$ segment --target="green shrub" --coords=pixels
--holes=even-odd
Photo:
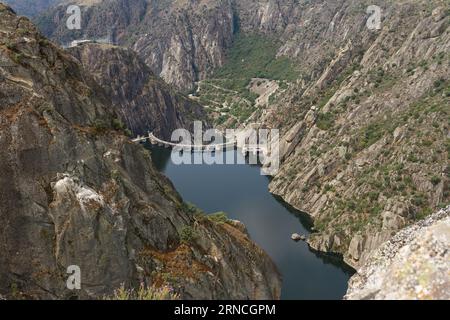
[[[109,127],[105,121],[100,119],[96,119],[94,122],[93,126],[97,133],[102,133],[106,131]]]
[[[366,127],[356,139],[354,143],[355,148],[359,151],[369,147],[383,137],[383,135],[387,132],[389,132],[389,127],[381,123],[373,123]]]
[[[438,185],[441,181],[441,178],[437,176],[433,176],[430,181],[431,181],[431,182],[434,186]]]
[[[426,200],[424,196],[420,195],[415,195],[412,200],[412,202],[415,206],[419,207],[423,206],[426,202]]]
[[[221,212],[217,212],[219,213],[212,214],[208,216],[208,219],[213,222],[219,224],[223,224],[227,222],[229,220],[226,214],[227,213]]]
[[[441,87],[445,82],[445,80],[443,79],[438,79],[440,80],[436,80],[434,83],[434,87],[437,89]]]
[[[425,218],[431,214],[432,214],[433,210],[432,209],[427,207],[428,208],[424,208],[417,212],[415,216],[415,220],[421,220]]]
[[[15,31],[21,36],[24,36],[28,34],[28,30],[23,28],[19,28]]]
[[[125,129],[124,132],[125,135],[129,137],[132,137],[133,135],[132,131],[128,129]]]
[[[371,201],[373,202],[378,200],[379,196],[379,192],[370,192],[368,195],[368,196],[370,200]]]
[[[412,153],[408,156],[407,160],[410,162],[416,163],[419,162],[419,158],[414,154]]]
[[[112,126],[115,130],[120,131],[122,131],[126,129],[126,127],[120,119],[116,118],[112,120]]]
[[[111,173],[111,177],[113,180],[120,181],[121,177],[121,175],[119,171],[117,170],[113,170]]]
[[[15,49],[15,44],[8,39],[6,39],[4,43],[7,49],[10,49],[8,50],[14,51]]]
[[[320,113],[318,116],[316,123],[317,127],[322,130],[328,130],[332,128],[334,124],[334,115],[331,113]]]
[[[180,236],[181,241],[186,244],[188,244],[193,242],[198,238],[198,234],[196,230],[191,226],[184,226],[181,231]]]
[[[204,215],[204,213],[201,209],[194,205],[195,204],[183,202],[182,205],[182,210],[191,215],[200,214]]]
[[[24,54],[20,53],[13,53],[11,58],[12,58],[13,61],[18,64],[22,64],[24,62],[24,58],[25,58]]]

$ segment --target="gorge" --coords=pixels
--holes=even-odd
[[[366,1],[356,0],[184,0],[108,0],[38,1],[30,8],[20,0],[6,1],[33,19],[44,36],[25,18],[16,16],[8,7],[1,5],[0,46],[0,144],[7,152],[1,156],[0,201],[4,256],[0,257],[0,296],[67,297],[62,288],[54,288],[67,261],[90,251],[84,267],[100,266],[104,273],[93,274],[90,283],[100,283],[79,296],[97,298],[114,290],[123,282],[135,287],[139,281],[161,285],[177,283],[183,298],[280,298],[280,276],[269,256],[276,262],[284,279],[282,298],[342,298],[349,275],[341,262],[327,264],[329,259],[312,251],[338,256],[359,272],[353,279],[347,297],[363,299],[390,297],[382,266],[391,265],[394,273],[403,260],[434,252],[428,244],[437,242],[448,248],[446,237],[432,238],[428,229],[445,233],[450,195],[450,83],[450,8],[447,0]],[[272,128],[280,130],[281,168],[270,180],[255,175],[252,167],[161,167],[174,184],[157,172],[152,163],[167,162],[164,149],[151,152],[131,143],[129,139],[150,130],[167,141],[175,128],[191,129],[193,120],[201,120],[207,128]],[[65,24],[67,3],[80,5],[83,21],[81,30],[68,30]],[[219,215],[208,216],[182,201],[189,200],[207,212],[226,211],[230,218],[244,221],[252,238],[267,254],[249,239],[242,224]],[[380,8],[380,28],[367,28],[371,5]],[[307,243],[293,243],[289,238],[294,231],[309,235]],[[63,50],[58,46],[85,39],[91,42]],[[192,263],[202,275],[200,281],[184,268]],[[425,250],[398,245],[404,238]],[[40,250],[32,257],[27,244],[36,243]],[[108,261],[120,261],[118,269],[108,267]],[[250,200],[253,205],[244,209],[238,205]],[[432,297],[446,296],[441,287]],[[94,43],[108,36],[110,44]],[[428,243],[419,242],[420,235],[427,235]],[[446,255],[437,251],[437,263]],[[191,188],[189,181],[204,181]],[[113,255],[114,247],[127,248]],[[80,219],[76,212],[89,212]],[[316,279],[316,287],[307,281]],[[34,263],[40,268],[26,267]]]
[[[364,263],[372,251],[398,231],[448,204],[450,195],[448,154],[449,56],[449,19],[448,2],[442,0],[376,1],[382,15],[380,28],[371,29],[366,26],[372,1],[340,0],[333,1],[261,0],[235,1],[131,1],[129,6],[122,0],[109,0],[80,5],[87,19],[83,28],[75,33],[64,28],[64,5],[57,5],[36,19],[42,31],[57,42],[65,43],[76,38],[102,38],[113,30],[115,43],[134,49],[154,72],[176,88],[191,93],[194,100],[204,105],[214,124],[226,127],[244,127],[250,125],[280,129],[282,138],[282,165],[268,189],[297,209],[308,213],[314,220],[319,232],[310,239],[310,245],[319,250],[342,254],[354,268]]]

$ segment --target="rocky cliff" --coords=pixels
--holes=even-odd
[[[154,169],[148,151],[134,144],[113,125],[118,117],[107,94],[82,67],[77,60],[45,39],[27,19],[18,17],[7,7],[0,3],[0,144],[2,151],[0,158],[0,294],[7,298],[101,298],[120,286],[135,287],[142,283],[156,286],[169,285],[184,298],[213,299],[278,298],[280,293],[280,280],[275,267],[266,254],[251,242],[246,235],[228,223],[218,224],[186,207],[170,183]],[[70,291],[66,288],[67,268],[70,264],[81,267],[81,290]]]
[[[401,231],[372,254],[365,265],[351,278],[349,288],[345,298],[350,300],[373,299],[405,300],[416,299],[428,300],[433,299],[446,300],[450,299],[449,263],[450,259],[448,248],[450,241],[450,206]]]
[[[132,132],[134,136],[152,131],[156,136],[170,141],[172,132],[176,129],[182,128],[193,129],[193,121],[201,121],[206,119],[204,109],[198,104],[172,89],[162,80],[154,75],[147,65],[130,49],[122,48],[105,44],[85,44],[68,50],[82,63],[87,72],[91,73],[113,102],[125,124]]]
[[[148,2],[144,0],[127,1],[123,0],[100,1],[87,5],[80,1],[85,19],[81,30],[77,32],[70,32],[65,28],[66,11],[66,5],[58,6],[53,10],[41,16],[38,20],[40,28],[50,37],[63,43],[78,38],[97,38],[109,35],[119,44],[128,46],[136,50],[151,68],[157,74],[180,89],[189,90],[193,88],[194,81],[204,77],[213,69],[223,63],[224,57],[224,49],[230,46],[234,29],[233,12],[229,1],[154,1]]]
[[[66,13],[67,3],[57,6],[40,16],[37,21],[41,30],[49,37],[62,43],[67,43],[73,39],[90,38],[102,38],[109,36],[118,44],[130,47],[137,51],[153,71],[169,83],[182,90],[192,90],[196,81],[203,80],[210,76],[213,70],[222,65],[226,60],[227,51],[233,44],[236,35],[240,33],[260,33],[279,37],[285,43],[303,30],[304,25],[301,21],[302,16],[321,15],[320,19],[327,19],[335,8],[342,6],[341,1],[331,3],[321,0],[313,4],[309,1],[285,0],[248,0],[244,1],[230,0],[223,1],[213,0],[166,1],[126,0],[101,0],[90,2],[76,0],[69,3],[78,3],[82,9],[82,29],[77,31],[68,30],[65,23],[68,17]],[[303,39],[299,36],[296,42],[290,41],[279,53],[299,57],[301,52],[294,47]],[[314,38],[314,34],[308,34],[308,40]],[[322,50],[319,46],[314,46],[318,53]],[[316,22],[304,19],[315,26]]]
[[[366,27],[364,14],[354,2],[346,1],[344,6],[336,8],[335,19],[321,22],[316,28],[319,33],[312,43],[299,48],[307,58],[312,57],[317,60],[302,64],[301,69],[307,70],[302,80],[279,96],[262,118],[271,127],[283,128],[282,149],[283,166],[271,183],[270,189],[298,209],[310,214],[315,221],[315,232],[309,240],[310,245],[317,250],[341,253],[349,264],[356,267],[365,261],[371,252],[403,227],[428,215],[436,209],[449,203],[449,101],[450,97],[449,76],[449,11],[442,1],[382,2],[383,18],[380,30],[370,30]],[[314,54],[322,39],[330,39],[324,47],[334,46],[334,50]]]
[[[277,39],[277,57],[290,59],[295,67],[296,77],[268,99],[268,106],[258,106],[249,119],[268,127],[282,129],[282,167],[271,183],[270,190],[298,209],[313,217],[316,231],[308,241],[314,249],[342,254],[348,263],[356,267],[364,263],[372,252],[403,227],[423,218],[449,203],[449,73],[449,24],[450,14],[447,0],[367,1],[355,0],[317,1],[272,0],[220,1],[169,1],[162,3],[135,1],[128,7],[120,1],[103,2],[83,7],[88,19],[86,27],[77,36],[100,36],[109,33],[100,25],[108,18],[106,26],[113,26],[117,42],[134,47],[154,71],[179,88],[192,88],[192,82],[206,78],[211,70],[229,60],[226,53],[235,45],[236,35],[254,34]],[[70,35],[63,28],[61,8],[57,8],[41,20],[43,28],[55,39],[66,41]],[[367,22],[374,16],[368,8],[373,5],[380,7],[380,27],[369,28]],[[238,110],[233,117],[243,117],[239,123],[245,123],[248,111]],[[245,56],[238,56],[244,67],[253,65],[257,61],[247,61]],[[228,124],[227,113],[219,109],[223,122]],[[229,96],[230,88],[218,88]]]

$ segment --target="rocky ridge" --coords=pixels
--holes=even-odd
[[[351,278],[345,298],[350,300],[373,299],[405,300],[416,299],[439,299],[446,300],[450,299],[449,263],[450,259],[448,248],[450,241],[450,206],[399,232],[391,239],[374,252],[363,267]]]
[[[45,35],[62,43],[67,43],[74,39],[111,37],[117,44],[130,47],[139,53],[152,70],[170,84],[184,90],[193,90],[195,82],[208,78],[214,70],[224,64],[227,52],[238,34],[243,33],[253,34],[258,33],[278,37],[283,43],[279,51],[278,55],[305,59],[310,64],[321,63],[324,47],[326,52],[332,48],[321,36],[331,36],[332,32],[324,22],[333,21],[336,10],[359,3],[355,0],[349,5],[343,0],[330,2],[323,0],[312,2],[304,0],[259,0],[237,1],[233,0],[221,1],[213,0],[148,2],[144,0],[129,1],[125,0],[101,0],[87,3],[82,0],[69,1],[81,6],[84,18],[82,29],[78,31],[67,30],[65,26],[67,2],[57,6],[37,18],[38,25]],[[307,51],[314,51],[320,59],[312,55],[303,55]]]
[[[276,268],[267,255],[243,233],[228,223],[218,224],[187,208],[168,180],[158,173],[153,166],[148,151],[132,143],[114,123],[119,117],[106,93],[73,57],[45,39],[26,18],[16,16],[10,8],[0,3],[0,145],[3,151],[0,156],[0,250],[0,295],[9,299],[101,298],[123,285],[133,288],[142,283],[155,286],[170,285],[184,299],[257,299],[280,298],[280,279]],[[66,288],[67,268],[70,264],[81,267],[81,291],[70,291]]]
[[[130,47],[137,51],[154,72],[168,82],[180,89],[189,90],[193,88],[194,81],[204,77],[212,70],[223,63],[225,57],[223,49],[230,46],[234,29],[232,8],[229,1],[220,2],[210,1],[191,2],[191,1],[148,2],[144,0],[129,1],[123,0],[101,1],[92,5],[85,5],[80,1],[84,17],[89,17],[79,32],[68,32],[65,27],[65,5],[61,5],[41,16],[38,20],[39,25],[46,35],[62,43],[66,43],[77,38],[95,38],[104,37],[109,34],[118,44]]]

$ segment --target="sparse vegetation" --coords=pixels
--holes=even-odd
[[[334,115],[331,113],[319,113],[316,124],[319,129],[323,130],[327,130],[331,129],[334,123]]]
[[[152,286],[146,286],[142,283],[137,290],[133,289],[127,289],[123,283],[121,287],[115,290],[113,295],[105,297],[104,300],[179,300],[180,296],[174,292],[172,288],[165,286],[159,288]]]
[[[213,222],[219,224],[223,224],[227,222],[228,222],[228,218],[226,214],[227,213],[221,212],[217,212],[219,213],[212,214],[208,216],[208,219]]]
[[[115,130],[120,131],[124,131],[126,128],[125,124],[119,119],[118,118],[114,118],[112,121],[112,125]]]
[[[441,181],[441,178],[437,176],[433,176],[430,181],[431,181],[431,182],[434,186],[438,185]]]
[[[180,238],[182,242],[186,244],[190,244],[195,241],[198,237],[199,235],[195,228],[191,226],[184,226],[181,231],[180,234]]]
[[[287,87],[286,81],[295,81],[299,75],[292,61],[287,58],[277,58],[276,55],[280,45],[275,38],[255,34],[253,35],[238,35],[227,57],[226,63],[220,68],[215,71],[211,79],[202,81],[199,86],[200,89],[198,95],[201,103],[208,106],[210,113],[216,114],[215,119],[216,124],[223,124],[228,120],[233,119],[234,124],[244,123],[256,110],[254,105],[258,95],[250,91],[249,86],[252,78],[263,78],[280,81],[283,87]],[[261,80],[258,85],[262,85]]]
[[[297,79],[298,73],[291,60],[287,58],[277,58],[276,55],[280,45],[276,39],[271,37],[256,34],[250,35],[244,35],[242,34],[237,36],[233,46],[227,58],[227,63],[215,73],[215,77],[219,78],[234,79],[246,79],[248,85],[250,78],[264,78],[276,80],[284,80],[293,81]]]
[[[94,122],[93,126],[96,132],[100,134],[106,132],[109,128],[107,122],[101,119],[96,119]]]

